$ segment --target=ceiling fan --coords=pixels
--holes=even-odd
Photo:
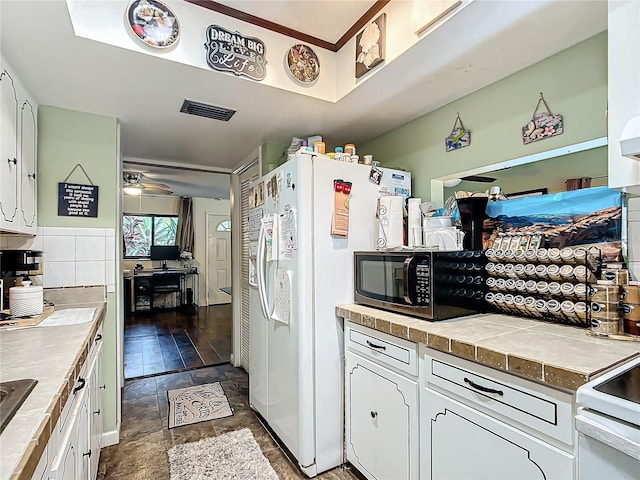
[[[496,178],[484,176],[476,175],[471,175],[462,177],[445,180],[443,183],[444,186],[450,188],[457,186],[463,180],[471,182],[491,183],[497,180]]]
[[[474,182],[489,183],[496,181],[496,178],[489,177],[476,175],[471,175],[460,178],[462,179],[462,180]]]
[[[123,193],[130,195],[141,195],[144,191],[152,194],[171,195],[173,192],[167,189],[171,188],[168,185],[160,183],[142,183],[143,174],[135,172],[124,172],[124,176]]]

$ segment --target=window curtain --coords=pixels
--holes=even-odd
[[[177,242],[180,247],[181,251],[185,251],[194,253],[194,235],[193,212],[193,203],[191,197],[181,197],[180,202],[178,216],[178,223]]]

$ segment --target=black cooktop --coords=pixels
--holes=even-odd
[[[594,390],[624,399],[636,403],[640,404],[640,364],[639,364],[601,384],[595,387]]]

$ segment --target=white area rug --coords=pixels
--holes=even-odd
[[[278,480],[278,477],[248,428],[186,444],[176,445],[168,451],[171,480]]]
[[[169,428],[191,424],[226,417],[233,415],[227,398],[219,382],[173,390],[168,391],[169,411]]]

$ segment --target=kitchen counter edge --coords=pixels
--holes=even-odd
[[[39,425],[35,430],[35,435],[29,440],[26,448],[15,468],[8,478],[12,480],[26,480],[31,479],[54,429],[69,396],[93,346],[96,333],[103,323],[108,305],[104,302],[100,304],[94,303],[84,305],[80,304],[68,304],[63,307],[69,308],[95,307],[96,311],[87,335],[79,347],[74,360],[68,369],[64,379],[62,380],[58,391],[50,401],[45,412],[33,421]],[[58,327],[45,327],[49,329]],[[0,459],[3,453],[0,452]]]
[[[568,352],[580,342],[588,342],[611,354],[607,360],[588,368],[569,367],[570,359],[565,363],[559,361],[549,362],[542,351],[537,355],[522,356],[513,352],[515,332],[505,325],[503,332],[499,330],[482,339],[493,341],[492,349],[485,347],[467,336],[459,334],[459,328],[453,327],[454,322],[459,326],[461,322],[471,322],[488,319],[490,314],[480,314],[468,317],[432,322],[357,304],[335,306],[335,312],[337,317],[401,338],[426,345],[430,348],[462,358],[530,380],[546,385],[572,391],[604,372],[640,354],[640,344],[593,338],[583,333],[584,338],[576,338],[576,327],[556,325],[552,328],[566,328],[571,335],[563,336],[555,334],[550,337],[557,344],[566,345]],[[513,317],[514,322],[527,322],[532,324],[547,325],[549,322]],[[448,333],[448,326],[453,326]]]

